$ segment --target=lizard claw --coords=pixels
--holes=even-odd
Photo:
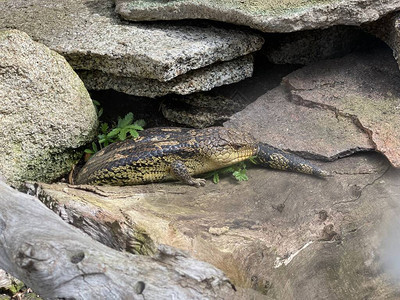
[[[192,185],[198,188],[198,187],[203,186],[205,186],[206,180],[207,179],[199,178],[195,178],[197,179],[193,179],[191,185]]]

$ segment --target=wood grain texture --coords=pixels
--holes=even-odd
[[[18,192],[0,181],[0,267],[20,279],[44,298],[93,299],[226,299],[234,297],[234,289],[223,273],[209,264],[190,258],[184,253],[167,246],[159,246],[155,257],[132,255],[111,249],[93,240],[77,229],[64,222],[55,214],[44,206],[37,198]]]

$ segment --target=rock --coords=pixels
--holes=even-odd
[[[298,153],[306,158],[310,158],[328,160],[333,160],[353,153],[362,150],[372,150],[374,146],[364,132],[353,123],[351,119],[336,115],[333,111],[302,106],[291,102],[284,87],[280,86],[268,92],[243,110],[231,116],[230,120],[223,124],[227,127],[240,128],[253,134],[259,141],[267,143],[279,148]]]
[[[351,119],[370,139],[375,146],[376,150],[383,153],[395,167],[400,167],[400,133],[398,129],[400,125],[400,73],[390,52],[386,48],[365,53],[353,55],[340,59],[321,62],[296,71],[284,78],[284,84],[287,88],[293,101],[305,106],[315,106],[333,111],[338,115]]]
[[[24,283],[12,276],[8,273],[1,269],[0,270],[0,300],[10,299],[17,298],[22,296],[22,289],[26,290]],[[32,294],[30,290],[27,294],[25,290],[24,296],[23,294],[24,299],[34,299],[32,298],[27,298]],[[14,296],[13,297],[9,296],[10,294]],[[39,298],[37,298],[37,300],[42,300]],[[5,293],[9,294],[7,295],[3,294]]]
[[[287,75],[298,68],[298,66],[292,65],[277,65],[269,63],[261,54],[256,57],[255,69],[252,77],[236,83],[215,88],[211,92],[195,93],[183,96],[177,95],[170,95],[160,98],[161,102],[160,107],[164,117],[170,121],[190,127],[199,128],[203,128],[209,126],[220,126],[226,121],[235,113],[240,111],[253,102],[261,95],[274,88],[280,84],[282,77]]]
[[[284,78],[282,86],[266,94],[242,111],[234,115],[225,125],[232,127],[239,127],[250,131],[260,140],[288,150],[327,159],[332,159],[361,150],[375,149],[385,154],[394,166],[400,166],[400,158],[398,150],[400,146],[399,123],[400,89],[398,84],[400,77],[397,67],[387,48],[376,48],[368,52],[353,54],[343,58],[323,61],[315,63],[294,72]]]
[[[394,300],[400,291],[399,287],[392,284],[382,261],[388,228],[397,218],[399,207],[398,199],[400,174],[399,170],[389,169],[390,165],[384,157],[375,152],[346,158],[330,163],[326,163],[321,167],[337,175],[324,180],[300,174],[255,168],[248,169],[249,181],[237,183],[225,177],[216,185],[208,181],[204,188],[195,188],[177,183],[170,183],[123,187],[101,186],[74,187],[63,184],[43,184],[36,192],[42,200],[67,222],[71,223],[107,245],[137,253],[146,253],[162,242],[188,251],[197,258],[208,262],[223,270],[236,286],[255,289],[267,299],[359,299],[358,295],[371,299],[380,299],[381,295]],[[397,253],[388,257],[395,260]]]
[[[13,277],[4,271],[5,270],[0,269],[0,289],[7,289],[12,285]]]
[[[208,231],[209,233],[215,235],[219,235],[217,236],[227,233],[229,231],[229,227],[228,226],[225,226],[216,228],[214,227],[210,227]]]
[[[397,62],[400,67],[400,13],[394,13],[386,17],[379,20],[379,21],[364,25],[363,28],[376,36],[382,40],[388,45],[392,48],[394,56]]]
[[[370,0],[331,0],[322,2],[318,1],[256,1],[252,0],[234,1],[225,1],[201,0],[194,2],[190,0],[157,1],[149,0],[138,1],[128,0],[115,0],[116,10],[123,18],[134,21],[153,20],[202,19],[208,19],[248,26],[266,32],[287,32],[329,27],[335,25],[357,25],[368,22],[374,21],[383,16],[400,8],[400,0],[384,0],[380,1]]]
[[[230,61],[218,63],[195,70],[194,70],[165,82],[161,82],[155,79],[115,76],[115,75],[98,71],[79,71],[78,74],[84,82],[86,87],[90,90],[102,90],[111,89],[131,95],[149,97],[157,97],[172,93],[184,95],[200,91],[206,91],[218,86],[240,81],[252,75],[253,69],[253,60],[251,55],[247,55]]]
[[[351,26],[335,26],[325,29],[309,30],[284,34],[266,34],[265,39],[269,42],[263,47],[262,52],[269,61],[278,64],[307,64],[325,59],[341,57],[355,50],[371,47],[372,37],[357,27]]]
[[[219,111],[216,120],[210,113],[209,108],[204,108],[205,104],[212,104],[212,107],[221,107],[218,103],[216,106],[215,100],[230,103],[229,110],[233,113],[239,111],[265,93],[269,90],[279,85],[283,77],[294,70],[298,69],[298,66],[288,65],[276,65],[268,62],[258,55],[254,58],[256,59],[255,69],[252,77],[246,79],[236,83],[215,88],[211,91],[204,93],[196,93],[188,95],[168,95],[150,100],[147,98],[134,96],[111,90],[107,90],[91,91],[92,98],[99,102],[103,108],[102,121],[110,124],[116,120],[118,116],[124,116],[128,112],[134,112],[135,119],[145,119],[147,128],[155,127],[176,126],[178,124],[169,122],[162,114],[163,104],[168,104],[171,99],[177,99],[181,100],[178,107],[174,105],[172,108],[172,116],[178,117],[178,113],[192,115],[194,122],[190,122],[186,126],[193,127],[197,125],[203,126],[205,120],[207,124],[208,121],[215,122],[220,126],[226,121],[225,115],[228,107],[224,106],[224,111]],[[188,109],[183,112],[181,102],[188,105]],[[205,113],[209,114],[207,118],[203,118]],[[174,103],[178,101],[171,101]],[[184,118],[188,120],[191,118]],[[199,115],[195,112],[198,111]]]
[[[221,125],[224,121],[229,120],[230,116],[244,108],[246,105],[237,101],[216,94],[212,93],[197,93],[182,97],[176,96],[165,97],[165,99],[161,102],[160,106],[163,116],[168,120],[189,127],[202,128]]]
[[[53,181],[68,172],[81,154],[75,150],[93,139],[97,126],[97,118],[95,110],[89,95],[82,82],[63,57],[39,43],[32,41],[26,33],[14,30],[0,31],[0,172],[10,183],[17,184],[25,180],[42,181]]]
[[[12,27],[25,31],[34,39],[43,43],[52,49],[64,55],[74,69],[87,70],[95,70],[119,76],[167,81],[192,70],[201,68],[222,61],[228,61],[243,56],[260,49],[263,43],[262,37],[254,33],[244,30],[220,28],[207,24],[200,24],[183,26],[163,23],[153,24],[146,24],[130,23],[120,20],[119,16],[114,13],[114,3],[110,0],[101,0],[97,1],[87,0],[65,0],[59,1],[31,0],[27,6],[24,0],[8,0],[0,2],[0,9],[2,13],[0,20],[0,28],[7,28]],[[229,74],[224,74],[225,78],[229,78]],[[207,81],[208,89],[211,81]],[[233,76],[237,78],[237,71]]]

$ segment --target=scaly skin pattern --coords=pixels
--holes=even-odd
[[[138,139],[134,140],[131,139],[109,145],[98,152],[88,161],[78,173],[75,184],[110,185],[130,185],[171,180],[180,180],[190,185],[197,186],[204,185],[204,179],[196,179],[192,176],[220,169],[247,159],[256,156],[260,165],[281,170],[290,170],[324,177],[325,172],[314,166],[309,162],[297,156],[258,142],[250,135],[237,130],[220,127],[213,127],[203,129],[173,128],[154,128],[143,131]]]

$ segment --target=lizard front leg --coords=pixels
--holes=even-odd
[[[202,178],[194,178],[190,175],[188,170],[184,163],[179,160],[177,160],[172,163],[171,164],[171,174],[177,179],[183,182],[192,186],[200,187],[205,185],[206,180]]]

